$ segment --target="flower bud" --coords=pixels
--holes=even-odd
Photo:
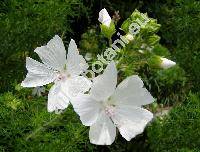
[[[175,64],[176,66],[176,63],[166,58],[160,57],[161,61],[160,67],[164,68],[162,69],[167,69],[174,66]]]
[[[176,66],[176,63],[166,58],[161,57],[156,55],[154,55],[148,59],[148,63],[150,67],[154,68],[158,68],[167,69],[174,66],[175,64]]]
[[[115,29],[115,25],[113,21],[112,22],[111,18],[108,13],[106,9],[105,8],[103,9],[99,12],[99,16],[98,20],[103,24],[100,25],[102,34],[109,39],[110,39],[115,32],[116,31]]]
[[[128,41],[132,41],[134,38],[132,34],[129,33],[125,35],[125,37]]]
[[[99,12],[99,19],[98,17],[99,22],[100,22],[104,25],[108,27],[110,27],[111,19],[111,18],[108,13],[106,9],[105,8],[103,9]]]

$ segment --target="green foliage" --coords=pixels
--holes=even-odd
[[[135,10],[128,19],[123,22],[122,26],[121,26],[123,30],[127,33],[129,32],[129,27],[131,23],[136,23],[140,25],[140,22],[144,23],[145,21],[147,25],[141,26],[141,28],[140,34],[142,34],[147,36],[149,34],[153,34],[157,32],[158,32],[159,28],[160,28],[160,24],[158,24],[156,19],[150,18],[147,16],[147,14],[140,13],[138,10]]]
[[[140,56],[144,56],[145,59],[147,59],[152,56],[156,53],[161,51],[151,51],[154,50],[163,50],[164,46],[163,48],[159,43],[160,37],[156,34],[158,31],[160,27],[160,23],[159,25],[156,20],[147,16],[147,14],[140,13],[138,10],[135,10],[128,19],[124,21],[121,27],[126,33],[130,33],[129,28],[132,24],[136,23],[141,26],[137,29],[139,29],[136,35],[134,35],[134,37],[133,41],[128,44],[124,49],[127,52],[131,54],[130,52],[134,51],[138,51],[140,55]],[[167,49],[164,51],[167,52],[169,53]],[[140,22],[144,23],[143,24],[142,26]],[[164,53],[161,55],[164,56]],[[159,63],[160,62],[156,63],[159,64]]]
[[[189,89],[186,83],[187,81],[185,73],[183,69],[176,65],[176,66],[173,67],[168,69],[162,70],[163,69],[153,70],[155,69],[152,70],[147,67],[147,68],[142,69],[143,73],[140,71],[141,74],[147,86],[151,92],[153,96],[157,98],[157,102],[166,105],[172,105],[184,100],[186,96]]]
[[[159,56],[155,55],[151,56],[148,60],[148,65],[153,68],[158,68],[159,70],[160,66],[159,66],[162,62],[162,61]],[[158,63],[159,63],[159,64],[158,65]]]
[[[95,0],[88,0],[87,3],[89,5],[93,12],[94,16],[96,16],[98,15],[98,11],[96,10],[102,10],[100,9],[105,8],[110,12],[108,13],[112,16],[114,13],[114,11],[118,11],[119,10],[120,15],[123,20],[130,16],[130,15],[135,8],[137,8],[137,7],[142,5],[142,1],[140,0],[128,0],[124,1],[120,0],[101,0],[103,1]],[[95,19],[96,21],[96,18]]]
[[[113,12],[116,10],[119,10],[121,18],[120,23],[130,15],[131,15],[133,9],[137,8],[143,12],[147,12],[151,17],[158,19],[158,23],[162,25],[159,34],[162,38],[160,42],[168,48],[172,54],[172,59],[178,63],[186,72],[187,77],[190,81],[190,84],[194,91],[198,91],[199,89],[200,78],[199,76],[200,66],[198,66],[200,63],[200,37],[199,39],[200,31],[199,27],[200,25],[199,19],[200,9],[200,2],[197,0],[175,0],[177,1],[169,0],[165,1],[161,0],[150,1],[144,0],[138,0],[134,1],[134,2],[130,0],[126,1],[108,1],[106,0],[101,2],[101,6],[104,6]]]
[[[144,6],[147,10],[149,12],[153,13],[156,18],[158,18],[160,24],[162,25],[161,34],[165,44],[170,48],[171,48],[172,54],[181,67],[186,71],[194,90],[199,91],[200,77],[200,36],[199,38],[200,32],[200,1],[196,0],[181,0],[173,1],[169,0],[166,2],[159,0],[157,0],[153,3],[145,1]]]
[[[140,32],[136,34],[133,41],[129,43],[126,47],[122,49],[120,53],[123,55],[119,58],[119,62],[118,66],[122,73],[121,73],[123,78],[133,74],[137,74],[141,76],[147,87],[156,99],[158,103],[162,103],[166,105],[170,105],[183,100],[188,89],[186,83],[186,75],[183,69],[177,65],[168,69],[161,69],[160,66],[161,60],[159,56],[170,58],[170,54],[169,50],[160,44],[159,43],[160,38],[156,33],[160,26],[156,21],[157,20],[150,18],[146,18],[150,21],[144,26],[142,26]],[[142,20],[141,16],[144,15],[147,17],[146,14],[139,13],[137,10],[131,15],[132,19],[129,18],[123,22],[128,26],[132,23],[137,21],[137,17]]]
[[[137,72],[139,73],[139,74],[142,78],[146,86],[153,96],[157,99],[157,103],[161,103],[165,105],[173,105],[179,102],[182,102],[185,98],[189,89],[186,82],[187,82],[186,78],[185,73],[180,67],[176,66],[169,69],[163,70],[152,70],[148,68],[150,67],[145,66]]]
[[[15,95],[10,92],[0,95],[0,127],[1,125],[0,134],[1,139],[0,142],[0,147],[1,151],[67,151],[71,152],[88,151],[95,151],[96,147],[89,143],[88,134],[88,129],[82,125],[77,116],[72,109],[72,107],[68,108],[64,113],[57,115],[52,113],[48,113],[46,107],[47,97],[34,98],[29,95],[31,90],[23,89],[19,91],[21,92],[16,91]]]
[[[200,61],[200,36],[199,38],[200,32],[200,21],[199,23],[200,17],[200,0],[166,0],[168,1],[158,0],[151,1],[145,0],[137,0],[133,1],[129,0],[125,1],[117,0],[112,0],[98,1],[92,0],[95,1],[94,8],[93,7],[95,13],[97,9],[101,9],[97,6],[103,6],[107,8],[113,13],[114,11],[119,10],[121,18],[119,25],[125,19],[131,15],[133,9],[137,9],[143,12],[147,12],[151,17],[158,19],[158,23],[162,25],[159,34],[162,38],[160,42],[168,48],[172,54],[172,59],[178,63],[186,72],[191,86],[194,91],[199,91],[200,81],[200,65],[199,67]]]
[[[176,107],[170,111],[169,115],[166,116],[161,118],[157,118],[147,130],[148,138],[149,143],[151,151],[155,152],[166,151],[199,151],[200,145],[200,134],[199,130],[200,126],[200,94],[194,94],[190,93],[188,98],[187,99],[183,104]]]
[[[80,44],[80,48],[81,52],[86,53],[84,54],[88,53],[92,53],[92,55],[97,55],[97,54],[102,52],[102,50],[106,48],[107,41],[105,40],[103,35],[99,35],[99,30],[98,32],[97,27],[93,27],[89,28],[86,32],[81,35],[81,39],[79,43]],[[93,58],[95,58],[94,56]]]
[[[152,50],[153,53],[157,55],[162,56],[169,57],[170,55],[170,54],[167,48],[159,44],[157,45],[155,45],[155,46]]]
[[[25,2],[21,0],[19,1],[11,0],[0,3],[4,6],[5,11],[2,11],[0,18],[1,34],[0,41],[2,42],[0,45],[1,50],[0,51],[2,58],[8,57],[12,54],[18,51],[31,51],[36,47],[41,45],[50,38],[56,34],[62,34],[66,33],[69,34],[73,32],[71,26],[72,20],[71,22],[72,17],[78,16],[82,13],[81,9],[82,5],[78,0],[68,1],[62,1],[60,0],[56,1],[52,0],[48,1],[39,0],[30,0]],[[78,10],[75,8],[79,8]]]
[[[43,0],[30,0],[26,1],[20,0],[3,0],[0,4],[0,34],[1,32],[0,41],[0,79],[1,86],[0,91],[7,90],[9,85],[11,85],[9,81],[14,81],[11,78],[18,80],[19,78],[22,79],[22,75],[24,72],[24,68],[22,64],[24,64],[25,58],[28,54],[32,54],[33,50],[38,46],[44,45],[47,42],[56,34],[59,34],[63,38],[68,40],[72,37],[69,35],[73,33],[73,29],[72,24],[76,22],[77,18],[83,16],[86,12],[87,8],[83,4],[81,0],[73,0],[69,1],[57,0],[59,1],[51,0],[47,1]]]
[[[25,60],[23,59],[19,59],[21,58],[13,57],[15,58],[11,58],[8,63],[4,64],[0,62],[0,92],[4,92],[5,91],[14,89],[14,85],[12,85],[20,82],[18,81],[21,81],[25,71],[23,70],[25,70],[24,66]]]

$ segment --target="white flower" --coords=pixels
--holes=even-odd
[[[176,66],[176,63],[166,58],[160,57],[161,61],[161,65],[160,65],[163,69],[167,69],[174,66],[175,64]]]
[[[106,9],[105,8],[103,9],[99,12],[99,19],[98,17],[99,22],[103,23],[102,24],[107,26],[108,27],[109,27],[111,22],[111,18],[108,13]]]
[[[41,63],[27,56],[26,62],[26,66],[28,73],[25,79],[21,85],[24,87],[33,87],[42,86],[54,82],[54,84],[49,91],[48,98],[48,112],[52,112],[56,110],[62,110],[67,108],[70,99],[72,95],[85,92],[90,88],[91,82],[84,77],[79,75],[89,67],[83,57],[79,53],[75,41],[71,40],[69,45],[67,59],[66,58],[66,53],[64,45],[61,38],[56,35],[48,42],[46,46],[37,47],[34,52],[38,54],[43,63]],[[84,85],[80,88],[80,82]]]
[[[137,135],[142,133],[147,123],[153,118],[153,114],[147,110],[143,109],[142,106],[153,102],[154,100],[150,93],[143,87],[143,83],[141,79],[136,75],[131,76],[129,77],[119,84],[116,89],[117,79],[117,70],[113,61],[107,66],[107,67],[102,75],[95,78],[89,94],[84,94],[80,95],[73,99],[72,98],[72,103],[74,110],[78,113],[83,124],[90,127],[89,136],[91,143],[99,145],[109,145],[113,143],[116,135],[116,127],[118,128],[120,133],[125,139],[129,141]]]
[[[43,87],[37,86],[39,87],[35,87],[32,91],[32,95],[35,96],[36,96],[36,95],[40,97],[42,94],[43,93],[45,92],[45,88]]]

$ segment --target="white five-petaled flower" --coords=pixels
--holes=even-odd
[[[69,45],[67,59],[66,58],[66,51],[62,40],[59,36],[55,35],[45,46],[37,47],[34,52],[38,54],[43,63],[41,63],[27,56],[26,63],[26,67],[28,71],[27,75],[25,79],[21,85],[24,87],[33,87],[42,86],[54,82],[54,84],[51,88],[48,95],[48,111],[51,112],[64,109],[68,106],[70,98],[80,93],[83,93],[89,90],[91,83],[89,80],[82,76],[79,75],[89,67],[83,57],[79,53],[75,41],[71,40]]]
[[[106,9],[105,8],[103,9],[99,12],[99,19],[98,17],[99,22],[103,23],[101,24],[108,26],[106,27],[110,27],[111,19],[111,18],[108,13]]]
[[[160,57],[161,61],[161,65],[160,65],[163,69],[167,69],[176,65],[176,63],[166,58]]]
[[[118,128],[120,133],[125,139],[129,141],[137,135],[142,133],[147,123],[153,118],[153,114],[149,111],[142,108],[142,105],[150,104],[155,100],[148,91],[143,87],[143,83],[141,79],[136,75],[131,76],[127,78],[116,87],[117,81],[117,70],[114,62],[112,61],[107,67],[102,75],[95,78],[89,94],[85,94],[79,95],[72,99],[72,103],[74,110],[78,113],[83,124],[90,127],[89,136],[91,143],[99,145],[109,145],[113,143],[116,135],[116,127]]]

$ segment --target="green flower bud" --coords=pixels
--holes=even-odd
[[[149,36],[147,40],[147,44],[150,44],[148,45],[152,46],[156,44],[160,41],[160,37],[159,36],[154,34],[154,35]]]
[[[110,39],[115,32],[116,31],[114,22],[112,20],[109,27],[103,24],[100,25],[102,34],[109,39]]]
[[[155,55],[154,55],[148,59],[148,65],[152,68],[160,68],[160,64],[161,66],[162,61],[159,56]]]

